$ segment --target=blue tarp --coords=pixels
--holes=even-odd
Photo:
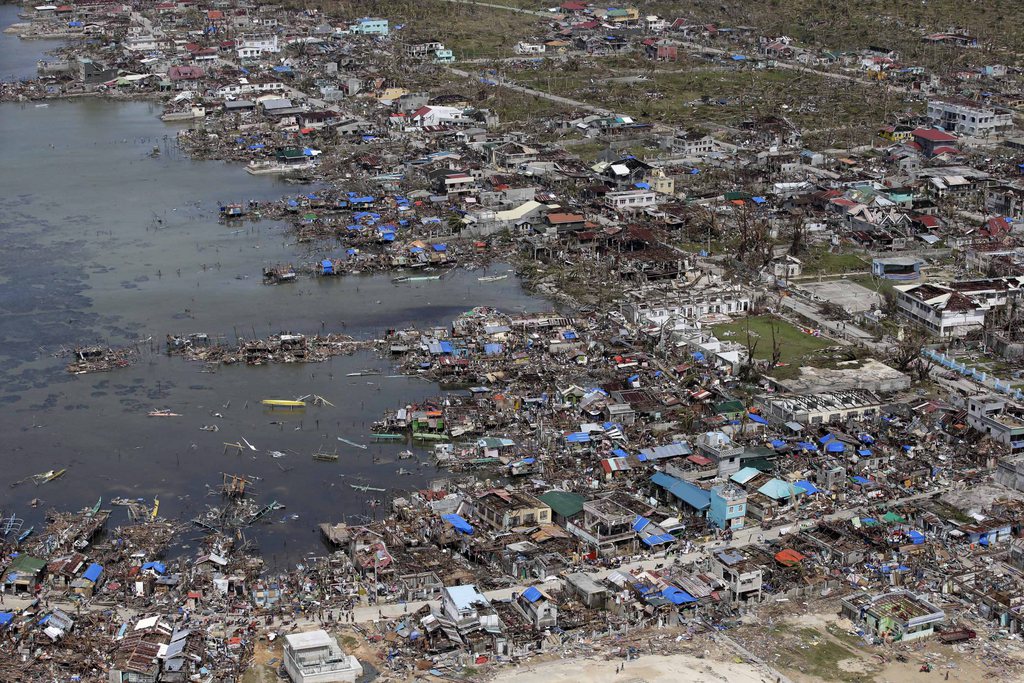
[[[819,443],[823,444],[827,443],[835,438],[833,434],[829,433],[818,439]]]
[[[265,148],[265,145],[262,143],[255,143],[248,146],[248,150],[261,150]],[[297,201],[295,204],[292,204],[290,200],[289,204],[292,205],[297,205]]]
[[[620,448],[612,449],[612,455],[616,457],[621,457],[623,458],[628,457],[628,453],[624,450]]]
[[[433,250],[436,252],[446,252],[447,250],[447,245],[445,244],[435,244],[431,246],[433,246]]]
[[[774,448],[780,448],[785,446],[786,442],[782,440],[778,439],[773,439],[775,440],[772,440],[770,445]]]
[[[585,432],[577,432],[568,434],[565,438],[566,442],[573,443],[586,443],[590,441],[590,435]]]
[[[796,486],[804,490],[808,495],[812,495],[818,493],[819,491],[815,485],[807,480],[800,480],[796,482]]]
[[[687,592],[672,586],[664,588],[661,594],[664,598],[677,605],[696,602],[697,600]]]
[[[85,571],[81,577],[94,583],[97,582],[102,574],[103,568],[99,565],[93,562]]]
[[[870,480],[862,476],[857,475],[852,477],[853,481],[858,484],[862,485],[870,483]]]
[[[830,453],[841,453],[845,451],[845,445],[841,442],[835,441],[831,441],[826,446],[826,451]]]
[[[867,434],[859,434],[859,438],[862,442],[866,444],[870,444],[874,443],[875,439],[871,435]]]
[[[449,354],[453,352],[453,347],[450,341],[441,341],[439,345],[442,353]]]
[[[637,182],[636,184],[635,182],[635,187],[639,189],[648,190],[650,189],[650,185],[648,183],[644,182]]]
[[[502,344],[496,343],[489,343],[484,345],[484,351],[486,355],[500,355],[503,350]]]
[[[641,531],[649,525],[652,524],[650,520],[642,516],[638,515],[635,519],[632,525],[632,529],[637,532]]]
[[[531,603],[535,603],[543,597],[540,591],[535,587],[531,586],[522,593],[522,597]]]
[[[858,455],[862,457],[869,457],[873,454],[872,453],[871,449],[863,448],[858,450]]]
[[[464,534],[471,535],[475,532],[473,528],[462,516],[455,514],[446,514],[441,517],[442,519],[458,531]]]
[[[691,354],[694,359],[698,361],[703,361],[705,358],[704,354],[698,351]]]
[[[5,626],[11,623],[14,617],[14,614],[9,612],[0,613],[0,626]]]
[[[818,447],[814,444],[809,442],[804,442],[802,441],[795,444],[805,450],[816,451]]]
[[[324,259],[321,263],[322,272],[325,274],[333,274],[333,264],[329,259]]]
[[[768,420],[761,416],[753,413],[748,413],[748,418],[754,422],[759,424],[768,425]]]
[[[915,530],[908,531],[908,535],[911,540],[913,544],[923,544],[926,540],[924,534],[920,532]]]
[[[672,543],[676,540],[674,537],[668,534],[663,534],[659,535],[654,535],[642,538],[644,544],[650,547],[657,545]]]
[[[166,571],[166,567],[164,563],[157,561],[144,563],[142,566],[143,571],[150,569],[159,574],[164,574]]]

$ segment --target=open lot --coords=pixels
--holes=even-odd
[[[840,306],[849,312],[853,313],[870,310],[873,305],[882,306],[882,298],[879,293],[847,279],[817,282],[804,282],[799,285],[800,289],[808,291],[823,301],[828,301]]]
[[[833,345],[832,341],[826,338],[816,337],[806,333],[784,320],[771,316],[751,316],[726,324],[713,326],[714,334],[721,338],[746,344],[748,328],[752,342],[758,342],[753,354],[756,359],[770,359],[772,354],[772,337],[773,331],[782,351],[781,362],[792,363],[817,350]]]

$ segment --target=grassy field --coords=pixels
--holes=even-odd
[[[834,253],[822,250],[800,256],[803,266],[803,275],[846,273],[845,272],[870,269],[870,263],[857,254]],[[873,286],[869,288],[874,290]]]
[[[713,331],[718,338],[747,344],[747,330],[749,325],[751,343],[758,342],[753,354],[755,359],[770,359],[772,354],[772,329],[781,348],[781,363],[792,364],[820,349],[833,345],[832,340],[812,336],[803,332],[788,322],[772,316],[751,316],[726,324],[713,326]]]

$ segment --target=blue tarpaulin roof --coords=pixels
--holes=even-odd
[[[151,569],[155,572],[159,574],[164,574],[166,571],[166,567],[163,562],[155,561],[153,562],[148,562],[142,565],[142,570],[149,570]]]
[[[756,423],[766,425],[768,424],[768,420],[761,416],[753,413],[748,413],[748,418]]]
[[[818,493],[819,491],[815,485],[807,480],[801,480],[796,482],[796,486],[804,490],[808,495],[812,495]]]
[[[539,600],[543,597],[542,593],[535,587],[531,586],[522,593],[522,597],[531,603],[537,602]]]
[[[590,437],[589,433],[583,432],[577,432],[566,435],[565,440],[571,443],[585,443],[590,441]]]
[[[632,529],[637,532],[641,531],[649,525],[652,524],[650,520],[642,516],[638,515],[635,519],[632,525]]]
[[[489,343],[484,345],[484,351],[486,355],[500,355],[503,350],[503,346],[498,343]]]
[[[675,541],[674,537],[668,534],[661,534],[659,535],[654,535],[645,537],[641,539],[647,546],[652,547],[656,545],[671,543]]]
[[[102,576],[103,569],[100,565],[93,563],[87,568],[83,574],[83,578],[94,583]]]
[[[673,586],[664,588],[661,594],[664,598],[677,605],[681,604],[692,603],[698,601],[694,597],[687,592]]]
[[[827,443],[835,438],[833,434],[829,433],[818,439],[819,443],[823,444]]]
[[[786,481],[777,478],[769,481],[759,488],[758,492],[766,496],[775,500],[780,500],[790,498],[791,496],[803,494],[804,490]]]
[[[830,453],[841,453],[845,451],[845,445],[841,442],[836,441],[832,441],[826,444],[826,451]]]
[[[612,449],[612,454],[616,457],[628,457],[628,453],[624,450],[620,448]]]
[[[800,441],[801,442],[797,442],[797,446],[798,446],[805,450],[809,450],[813,451],[817,450],[817,446],[813,443]]]
[[[446,514],[441,517],[442,519],[458,531],[471,536],[474,532],[473,527],[462,517],[456,514]]]
[[[698,351],[692,353],[692,357],[696,360],[701,361],[705,359],[705,357],[703,353]]]
[[[853,481],[858,484],[869,484],[870,480],[862,476],[857,475],[852,477]]]
[[[453,352],[453,347],[450,341],[440,341],[440,348],[442,353],[447,353],[449,354]]]
[[[672,496],[699,511],[710,508],[710,492],[688,482],[680,480],[665,473],[659,472],[651,476],[651,482],[669,492]]]
[[[445,244],[435,244],[431,246],[433,246],[433,250],[436,252],[446,252],[447,250],[447,245]]]
[[[786,442],[782,440],[778,439],[775,439],[771,441],[771,446],[774,448],[780,448],[786,445]]]
[[[872,453],[871,449],[863,448],[858,450],[858,455],[862,457],[869,457],[873,454]]]
[[[908,531],[908,535],[911,540],[913,544],[921,544],[925,542],[925,535],[921,532],[914,530]]]
[[[874,439],[871,435],[867,434],[859,434],[859,438],[863,443],[868,444],[874,443]]]
[[[0,613],[0,626],[7,625],[11,623],[14,617],[14,614],[9,612]]]

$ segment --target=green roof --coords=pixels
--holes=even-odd
[[[552,490],[539,496],[540,499],[551,508],[553,512],[564,517],[570,517],[582,511],[585,498],[577,494],[569,492],[557,490]]]
[[[14,559],[9,567],[9,571],[14,571],[20,574],[27,574],[34,575],[39,573],[46,565],[46,561],[42,559],[33,557],[28,555],[20,555]]]
[[[744,404],[738,400],[731,400],[714,405],[714,411],[716,414],[737,413],[745,412]]]

